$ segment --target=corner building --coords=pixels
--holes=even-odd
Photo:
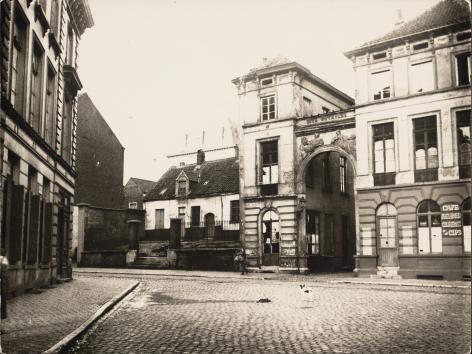
[[[240,190],[241,240],[247,251],[249,268],[269,268],[285,272],[303,272],[354,268],[352,261],[355,250],[355,198],[353,184],[355,173],[355,148],[353,99],[314,75],[303,66],[284,57],[278,57],[265,62],[247,74],[232,81],[238,89],[239,103],[239,130],[238,134]]]
[[[457,279],[470,277],[471,268],[470,175],[471,162],[470,123],[471,92],[470,87],[471,50],[470,9],[465,0],[444,0],[411,21],[398,25],[393,31],[345,54],[353,62],[356,79],[356,102],[357,168],[356,189],[358,197],[358,243],[356,268],[359,276],[375,275],[411,278],[419,277]]]
[[[77,56],[80,37],[86,29],[94,26],[87,0],[2,0],[1,5],[1,74],[0,187],[1,250],[8,258],[10,264],[8,271],[8,293],[14,295],[29,289],[51,284],[58,278],[68,278],[72,276],[70,252],[72,223],[71,206],[74,202],[74,184],[77,176],[75,166],[77,93],[82,87],[77,71]]]

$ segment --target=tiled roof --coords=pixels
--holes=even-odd
[[[470,21],[470,10],[469,6],[465,0],[442,0],[442,1],[413,19],[401,25],[390,32],[380,37],[364,43],[360,48],[374,45],[383,42],[397,38],[405,37],[426,31],[446,26]]]
[[[136,178],[131,177],[127,184],[131,181],[133,181],[136,185],[140,187],[141,191],[144,193],[148,193],[156,184],[157,183],[153,181]]]
[[[199,170],[196,164],[194,164],[178,167],[171,167],[159,180],[154,188],[147,195],[144,199],[146,201],[175,199],[175,187],[176,179],[183,170],[188,175],[192,176],[191,181],[196,176],[200,176],[195,183],[191,183],[189,198],[196,197],[201,197],[220,194],[239,193],[239,163],[236,157],[229,158],[211,161],[207,161],[200,165]]]

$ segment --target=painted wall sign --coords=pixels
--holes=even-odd
[[[447,237],[448,236],[462,236],[462,220],[461,209],[459,203],[449,202],[451,203],[444,203],[441,207],[441,217],[442,235]]]

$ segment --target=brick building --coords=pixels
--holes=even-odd
[[[77,71],[77,56],[80,37],[86,29],[94,26],[87,0],[42,0],[38,1],[24,0],[15,1],[3,0],[1,4],[1,82],[0,177],[1,189],[0,205],[1,228],[0,235],[2,252],[8,257],[10,264],[8,272],[8,292],[16,294],[26,289],[47,285],[56,279],[71,277],[70,247],[72,223],[71,206],[74,202],[74,184],[77,176],[76,165],[77,93],[82,87]]]
[[[470,6],[463,0],[444,0],[408,23],[400,22],[393,31],[345,54],[353,62],[356,78],[356,103],[357,171],[356,188],[358,199],[358,228],[357,271],[360,276],[368,276],[372,274],[409,277],[437,277],[457,279],[470,275],[471,232],[470,227],[470,171],[471,157],[470,134],[470,110],[471,100],[470,77],[471,58]]]
[[[239,123],[240,191],[241,237],[247,251],[250,267],[275,268],[282,272],[300,272],[342,269],[352,269],[355,250],[355,199],[353,185],[355,173],[354,100],[313,74],[303,66],[284,57],[277,57],[262,64],[245,75],[233,80],[238,90],[239,100]]]
[[[151,181],[132,177],[128,181],[124,187],[125,203],[125,207],[132,209],[143,209],[143,198],[153,189],[156,184],[156,182]]]
[[[75,204],[86,203],[98,207],[117,209],[123,208],[124,202],[123,176],[124,166],[124,148],[108,124],[95,106],[86,92],[78,96],[78,112],[76,167],[77,173],[75,192]]]

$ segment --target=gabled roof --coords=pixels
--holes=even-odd
[[[194,164],[176,167],[171,167],[157,182],[154,188],[145,196],[144,201],[161,200],[176,199],[175,192],[175,185],[177,177],[183,172],[194,182],[190,186],[190,191],[189,198],[200,197],[223,194],[239,193],[239,163],[236,157],[229,158],[211,161],[206,161],[198,167]]]
[[[369,41],[365,43],[358,48],[344,54],[347,56],[368,47],[377,45],[397,39],[421,34],[421,33],[450,26],[452,25],[470,22],[470,10],[469,6],[465,0],[442,0],[442,1],[413,19],[401,25],[390,32],[378,38]]]
[[[152,181],[143,179],[135,178],[131,177],[128,181],[126,185],[126,186],[131,182],[132,182],[140,188],[143,193],[147,193],[151,190],[153,189],[157,182]]]

